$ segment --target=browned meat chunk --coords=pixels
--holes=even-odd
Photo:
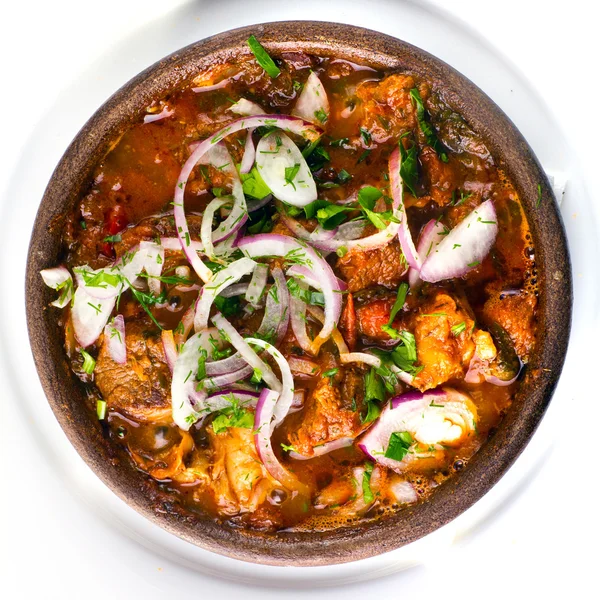
[[[348,291],[353,292],[359,291],[373,285],[380,285],[390,288],[396,288],[400,282],[407,269],[398,241],[394,240],[382,248],[368,250],[352,249],[344,256],[338,259],[337,267],[348,284]]]
[[[170,388],[171,376],[166,362],[160,337],[150,334],[153,330],[144,320],[127,322],[126,329],[127,363],[122,365],[114,362],[110,356],[107,345],[104,341],[101,345],[95,369],[96,384],[108,406],[137,420],[167,423],[171,423]]]
[[[422,391],[436,387],[452,379],[462,378],[475,350],[475,344],[472,340],[474,321],[452,296],[443,291],[439,291],[424,302],[417,313],[410,318],[416,342],[418,362],[423,368],[415,378],[413,385]]]
[[[494,323],[498,324],[509,334],[517,354],[523,362],[527,362],[535,342],[535,328],[534,324],[537,299],[533,293],[522,291],[515,293],[507,293],[500,291],[494,291],[486,302],[483,308],[483,320],[490,326]]]
[[[391,339],[389,335],[382,330],[382,326],[387,325],[394,302],[394,298],[390,297],[371,301],[357,309],[356,313],[357,317],[358,329],[361,335],[365,336],[373,340],[387,340]],[[398,322],[393,324],[397,329]]]
[[[423,170],[424,177],[429,186],[429,194],[431,199],[441,206],[448,204],[452,197],[452,193],[458,185],[458,183],[452,162],[443,162],[433,148],[427,146],[422,149],[419,157]]]
[[[362,373],[357,368],[340,368],[334,376],[321,379],[312,394],[308,399],[303,420],[298,430],[290,436],[291,443],[300,454],[312,456],[314,447],[344,437],[355,437],[362,427],[359,415],[364,401],[364,381]]]
[[[371,134],[373,141],[381,144],[391,138],[397,138],[406,131],[416,126],[416,120],[415,111],[410,96],[410,90],[416,86],[414,80],[411,75],[393,74],[378,82],[370,82],[364,83],[358,87],[356,94],[362,102],[362,112],[363,116],[361,126]]]
[[[351,351],[354,349],[357,339],[357,320],[353,297],[351,293],[346,295],[344,307],[340,318],[340,322],[338,327]]]

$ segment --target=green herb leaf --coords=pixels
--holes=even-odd
[[[300,169],[300,164],[296,163],[291,167],[286,167],[284,177],[287,184],[292,185],[295,191],[296,189],[295,183],[293,181]]]
[[[410,92],[411,99],[413,100],[416,110],[417,118],[420,128],[424,135],[428,144],[434,149],[439,156],[442,162],[448,162],[448,156],[443,146],[439,140],[433,127],[427,119],[427,113],[425,109],[423,101],[417,88],[413,88]]]
[[[365,463],[365,470],[363,474],[362,485],[363,499],[366,504],[371,504],[374,500],[374,496],[371,489],[370,484],[371,476],[373,469],[373,463]]]
[[[267,52],[254,35],[251,35],[246,42],[254,55],[258,63],[267,73],[272,78],[277,78],[281,72],[281,71]]]
[[[463,332],[465,331],[466,327],[466,325],[464,321],[456,325],[451,328],[451,331],[454,336],[458,336]]]
[[[291,277],[287,280],[287,286],[291,294],[309,305],[325,306],[324,294],[321,292],[314,292],[308,289],[304,289],[298,282],[297,280]]]
[[[83,363],[82,368],[84,372],[90,375],[92,374],[94,370],[96,365],[96,361],[88,352],[81,348],[80,352],[83,358]]]
[[[324,372],[322,375],[325,379],[325,377],[330,378],[334,377],[339,371],[339,369],[337,368],[333,368]]]
[[[391,434],[388,446],[385,452],[385,457],[401,462],[408,452],[409,448],[415,442],[412,436],[409,432],[403,431],[405,432],[396,432]]]
[[[114,243],[121,242],[122,238],[121,234],[115,234],[117,235],[112,235],[108,236],[103,239],[103,242]]]
[[[102,400],[97,400],[96,405],[96,413],[99,420],[104,420],[106,416],[107,408],[107,406],[106,401]]]
[[[340,184],[344,184],[351,180],[353,176],[344,169],[341,169],[337,176],[337,180],[338,180]]]
[[[249,173],[240,173],[240,177],[242,184],[244,194],[253,198],[260,200],[271,194],[271,190],[265,183],[256,166],[253,166]]]
[[[321,108],[314,112],[315,117],[319,120],[320,123],[325,124],[328,119],[327,113]]]
[[[417,196],[416,187],[418,180],[418,157],[417,147],[414,143],[407,151],[400,140],[399,147],[402,159],[400,170],[400,175],[402,180],[413,196]]]
[[[372,224],[380,230],[386,229],[390,222],[395,219],[391,210],[380,212],[374,212],[374,208],[377,200],[383,196],[382,192],[378,189],[372,186],[365,186],[359,191],[358,198],[358,202],[366,216]]]
[[[241,310],[241,304],[239,296],[234,296],[227,298],[221,296],[217,296],[214,301],[214,303],[218,310],[226,317],[231,317],[240,314]]]

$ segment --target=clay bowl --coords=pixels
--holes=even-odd
[[[504,113],[479,88],[448,65],[414,46],[380,33],[341,24],[314,22],[283,22],[238,29],[197,42],[152,65],[115,93],[89,120],[70,145],[51,178],[37,214],[30,245],[26,281],[27,315],[31,346],[43,388],[59,422],[72,444],[94,472],[124,501],[153,522],[185,540],[219,554],[251,562],[278,565],[326,565],[362,559],[392,550],[421,538],[457,517],[485,494],[497,482],[528,443],[550,401],[563,365],[569,337],[572,305],[571,269],[564,229],[549,182],[527,142]],[[497,429],[464,470],[435,490],[430,499],[375,524],[355,525],[324,533],[298,533],[258,534],[234,530],[180,509],[175,498],[134,467],[123,451],[109,444],[95,415],[87,411],[83,386],[71,373],[64,354],[56,313],[46,308],[54,293],[43,285],[39,270],[56,265],[60,250],[62,215],[69,211],[89,183],[94,164],[104,156],[109,144],[150,102],[213,63],[247,52],[245,41],[254,32],[273,54],[298,49],[326,56],[335,56],[385,69],[411,71],[446,89],[445,98],[483,137],[494,157],[513,181],[526,209],[535,245],[540,290],[539,335],[536,351],[513,405]],[[541,187],[543,209],[536,210],[539,183]]]

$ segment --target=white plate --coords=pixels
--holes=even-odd
[[[597,230],[597,218],[582,183],[574,155],[546,107],[517,70],[470,28],[429,5],[380,0],[376,2],[305,0],[299,3],[247,1],[209,1],[185,4],[116,43],[68,87],[47,110],[20,158],[0,208],[0,230],[5,250],[0,256],[0,313],[5,317],[0,337],[0,365],[9,431],[4,431],[2,456],[8,463],[2,478],[14,484],[23,474],[22,465],[27,465],[26,495],[14,494],[15,504],[3,508],[15,516],[6,523],[6,539],[12,544],[4,565],[10,565],[9,582],[19,582],[20,590],[64,592],[63,598],[73,598],[79,585],[90,586],[90,577],[97,577],[86,597],[159,597],[159,590],[177,591],[201,588],[203,597],[238,583],[294,590],[354,583],[353,592],[358,594],[366,580],[371,594],[402,582],[402,591],[444,589],[444,577],[454,577],[448,564],[484,564],[483,554],[493,551],[497,539],[507,544],[506,515],[515,499],[522,503],[539,499],[552,480],[547,476],[534,492],[531,482],[545,474],[549,460],[556,469],[566,445],[561,424],[569,413],[569,403],[581,384],[577,379],[577,368],[586,358],[583,354],[586,329],[597,320],[598,287],[594,280],[577,277],[578,273],[593,272],[598,262],[597,246],[588,246]],[[74,452],[54,419],[39,384],[27,342],[21,283],[25,266],[29,229],[50,173],[78,128],[113,91],[144,67],[180,47],[217,32],[251,23],[309,17],[346,22],[379,30],[415,44],[450,63],[480,86],[507,112],[531,144],[546,169],[568,179],[563,207],[574,260],[576,302],[572,344],[567,366],[549,412],[528,448],[502,481],[474,507],[445,528],[408,547],[375,558],[346,565],[307,569],[279,568],[246,564],[205,552],[170,535],[145,520],[107,490]],[[326,593],[328,598],[342,598],[348,592],[333,588]],[[20,526],[35,521],[37,528],[24,537]],[[258,597],[258,586],[244,591],[248,597]],[[573,213],[590,215],[585,219],[571,219]],[[548,512],[548,497],[539,510]],[[441,576],[433,581],[427,577],[433,572]],[[18,448],[18,458],[6,458]],[[65,553],[64,564],[54,556]],[[469,569],[472,583],[479,577]],[[272,596],[261,588],[261,597]],[[99,576],[108,569],[111,577]],[[396,573],[392,579],[380,577]]]

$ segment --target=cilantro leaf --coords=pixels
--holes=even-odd
[[[410,89],[410,95],[415,107],[417,115],[417,120],[421,130],[426,138],[427,144],[433,148],[439,156],[442,162],[448,162],[448,156],[433,127],[427,119],[427,113],[425,109],[423,101],[417,88]]]
[[[281,71],[267,52],[254,35],[252,35],[248,38],[247,43],[251,51],[254,55],[258,63],[267,73],[272,78],[277,78],[281,72]]]
[[[402,461],[408,452],[409,448],[415,442],[412,436],[409,432],[406,431],[402,432],[395,432],[390,435],[389,443],[384,456],[393,460]]]

